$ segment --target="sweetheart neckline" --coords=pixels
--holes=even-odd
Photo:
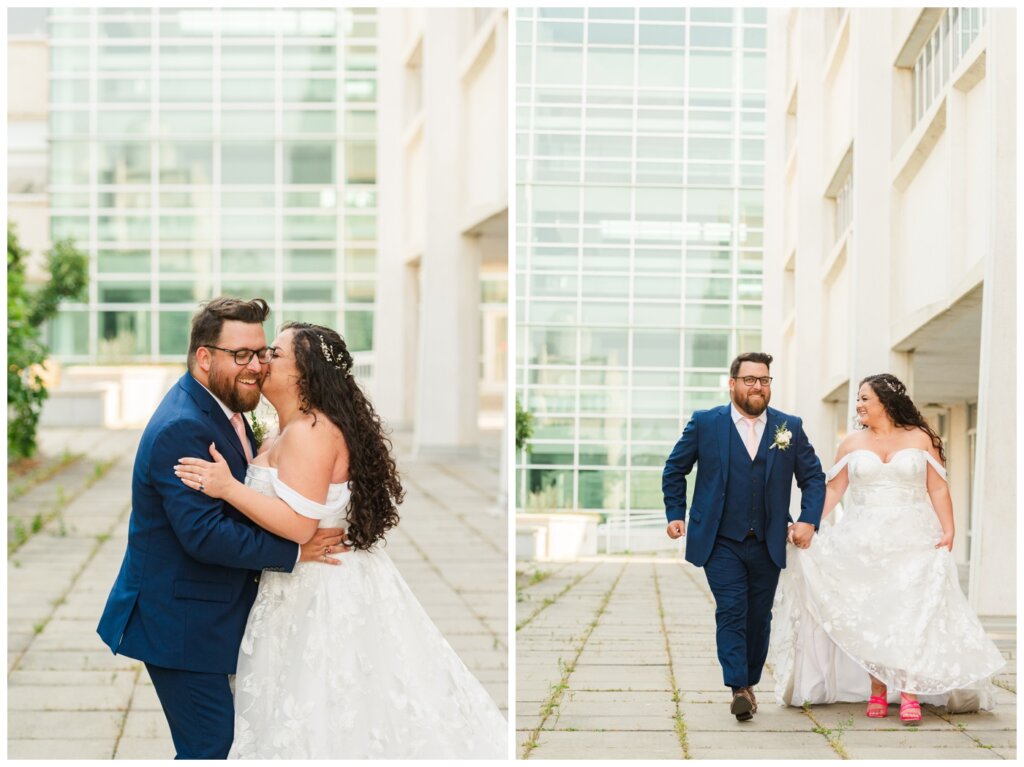
[[[877,453],[869,449],[863,448],[859,448],[851,451],[848,455],[858,452],[864,452],[872,455],[883,465],[890,465],[895,457],[900,453],[908,451],[916,451],[928,454],[928,451],[920,448],[909,447],[900,449],[891,454],[890,459],[887,461],[883,460]]]

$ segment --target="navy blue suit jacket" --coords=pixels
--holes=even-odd
[[[142,435],[133,469],[132,502],[127,551],[96,630],[113,652],[166,668],[211,673],[234,673],[241,639],[257,586],[258,570],[292,571],[298,556],[298,545],[262,530],[233,507],[187,487],[174,475],[174,466],[182,456],[209,459],[209,444],[214,441],[237,479],[244,481],[247,462],[235,431],[216,400],[187,372],[165,396]]]
[[[697,462],[698,468],[692,504],[686,528],[685,558],[696,566],[703,566],[710,556],[725,507],[727,478],[730,466],[730,431],[735,429],[729,404],[693,414],[667,460],[663,475],[663,491],[668,521],[686,520],[687,502],[687,476]],[[799,521],[811,523],[817,528],[821,518],[825,495],[825,478],[820,462],[803,429],[801,418],[768,407],[764,438],[773,441],[778,427],[784,425],[794,435],[787,450],[768,449],[764,495],[766,511],[765,538],[771,559],[781,570],[786,564],[786,543],[792,485],[794,476],[801,491],[801,511]]]

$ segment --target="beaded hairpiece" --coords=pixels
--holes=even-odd
[[[322,335],[318,334],[320,342],[320,346],[324,359],[335,368],[344,372],[346,376],[351,376],[351,369],[347,367],[341,357],[336,357]]]

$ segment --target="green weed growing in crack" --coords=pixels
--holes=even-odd
[[[43,525],[43,519],[41,513],[36,513],[32,519],[31,524],[31,530],[32,534],[38,533],[42,529]]]

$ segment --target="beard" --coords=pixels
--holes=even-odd
[[[770,395],[763,391],[760,396],[756,393],[752,394],[744,392],[742,393],[734,389],[734,401],[738,408],[751,416],[760,416],[766,409],[770,399]]]
[[[215,364],[211,367],[208,380],[210,391],[230,409],[235,412],[248,412],[254,410],[258,404],[261,396],[262,374],[254,373],[247,368],[243,368],[233,377],[225,373]],[[254,388],[241,388],[238,382],[238,378],[254,377],[258,385]]]

